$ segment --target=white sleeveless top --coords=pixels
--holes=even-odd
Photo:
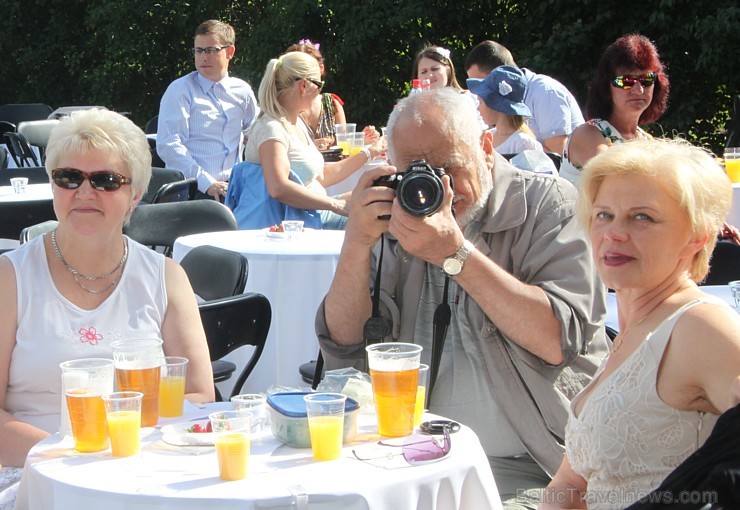
[[[680,411],[664,403],[658,395],[656,387],[659,366],[676,322],[685,311],[699,303],[714,301],[696,298],[681,307],[650,333],[640,347],[625,360],[622,365],[602,381],[600,376],[607,362],[606,358],[590,383],[571,403],[566,431],[566,451],[573,470],[588,482],[587,504],[589,509],[620,509],[628,506],[658,487],[667,475],[706,441],[718,417],[712,414]],[[582,407],[580,416],[574,416],[579,398],[595,384],[596,386]]]
[[[61,400],[61,362],[74,359],[91,357],[112,358],[111,343],[118,340],[148,337],[161,339],[161,329],[167,306],[164,272],[165,260],[163,256],[129,239],[129,256],[120,281],[110,296],[95,310],[83,310],[64,298],[52,281],[43,244],[43,235],[6,254],[14,266],[17,283],[18,325],[15,348],[12,353],[5,409],[17,418],[54,434],[60,426]]]

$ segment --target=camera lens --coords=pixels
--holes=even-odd
[[[401,182],[397,191],[400,203],[409,213],[417,215],[427,215],[436,211],[440,206],[443,200],[444,194],[444,189],[441,181],[437,176],[432,173],[420,173],[410,172]]]

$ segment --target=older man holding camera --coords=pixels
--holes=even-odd
[[[352,195],[345,239],[333,283],[317,316],[317,332],[328,369],[351,366],[365,370],[363,349],[368,341],[410,341],[424,346],[422,361],[431,364],[435,378],[429,405],[430,411],[464,422],[476,431],[489,458],[505,508],[535,508],[537,503],[524,496],[526,491],[544,488],[562,460],[564,429],[569,401],[590,380],[607,348],[602,321],[605,311],[603,288],[595,273],[585,235],[573,219],[576,190],[560,178],[519,171],[493,152],[491,134],[482,131],[464,97],[449,88],[412,96],[399,102],[388,122],[389,158],[396,166],[374,168],[363,175]],[[426,205],[439,199],[439,208],[431,212]],[[400,179],[387,177],[409,168]],[[436,364],[432,359],[432,352],[441,353]]]

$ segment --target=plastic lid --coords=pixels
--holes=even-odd
[[[283,392],[271,394],[267,398],[267,402],[269,406],[285,416],[299,418],[307,416],[306,404],[302,397],[311,392]],[[358,402],[353,399],[348,397],[345,403],[345,412],[350,412],[359,408]]]

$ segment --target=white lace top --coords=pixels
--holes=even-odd
[[[566,431],[566,450],[572,469],[587,481],[588,491],[586,496],[589,509],[620,509],[628,506],[659,486],[669,473],[706,441],[718,416],[694,412],[680,411],[664,403],[658,395],[656,387],[658,371],[662,357],[676,322],[685,311],[695,305],[710,300],[696,299],[684,305],[649,334],[643,344],[625,360],[621,366],[602,380],[600,376],[608,359],[604,360],[591,383],[571,403]],[[574,414],[580,397],[596,384],[581,410],[580,417]]]

